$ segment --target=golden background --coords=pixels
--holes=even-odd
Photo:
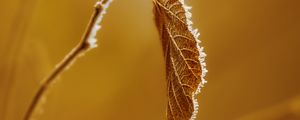
[[[199,28],[201,34],[200,38],[207,54],[207,64],[209,72],[207,78],[208,82],[199,97],[200,110],[198,116],[198,120],[300,120],[300,61],[299,57],[300,45],[300,0],[188,0],[188,4],[192,5],[194,27]],[[47,95],[45,101],[35,115],[36,120],[160,120],[165,119],[166,95],[166,82],[164,78],[164,66],[160,41],[154,23],[152,9],[152,0],[114,0],[104,18],[102,29],[98,32],[99,47],[89,52],[79,59],[72,67],[61,75],[58,82],[53,85]],[[96,0],[0,0],[0,120],[21,120],[41,80],[50,73],[54,67],[79,41],[84,31],[93,10],[93,6]]]

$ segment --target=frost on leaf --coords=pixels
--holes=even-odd
[[[204,78],[207,71],[206,69],[206,65],[204,61],[206,55],[203,51],[203,49],[200,45],[199,35],[198,30],[192,28],[192,23],[191,18],[192,14],[188,11],[192,8],[184,4],[184,0],[154,0],[154,10],[157,29],[158,29],[162,43],[166,66],[166,68],[168,95],[167,120],[184,120],[195,119],[198,111],[198,103],[196,97],[200,90],[206,82]]]

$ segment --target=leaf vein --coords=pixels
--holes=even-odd
[[[156,2],[156,3],[169,13],[177,19],[182,23],[186,25],[186,22],[185,22],[177,16],[176,15],[176,14],[169,9],[167,8],[159,2]]]
[[[180,49],[175,41],[168,28],[167,27],[167,31],[171,39],[171,40],[175,46],[178,51],[179,51],[180,55],[184,60],[185,58],[185,57],[182,52],[181,50],[180,52]],[[197,77],[193,70],[191,70],[191,68],[189,64],[188,65],[187,61],[184,61],[188,68],[197,80],[198,78],[199,80],[198,75]]]

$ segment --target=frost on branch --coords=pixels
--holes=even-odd
[[[97,17],[96,20],[93,25],[88,39],[89,47],[91,49],[97,47],[97,40],[96,36],[98,31],[101,27],[101,24],[104,14],[106,14],[106,11],[112,1],[113,0],[102,0],[100,1],[99,1],[95,4],[95,8],[100,12]]]

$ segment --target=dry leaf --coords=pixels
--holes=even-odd
[[[167,120],[182,120],[195,119],[198,111],[198,103],[195,95],[199,93],[202,86],[207,82],[203,79],[207,71],[205,67],[206,66],[204,62],[205,54],[200,46],[200,42],[198,39],[199,34],[196,28],[195,31],[191,25],[192,23],[190,19],[192,14],[188,10],[192,8],[185,5],[183,0],[154,0],[155,8],[154,8],[156,23],[158,29],[161,37],[166,65],[168,95]]]

